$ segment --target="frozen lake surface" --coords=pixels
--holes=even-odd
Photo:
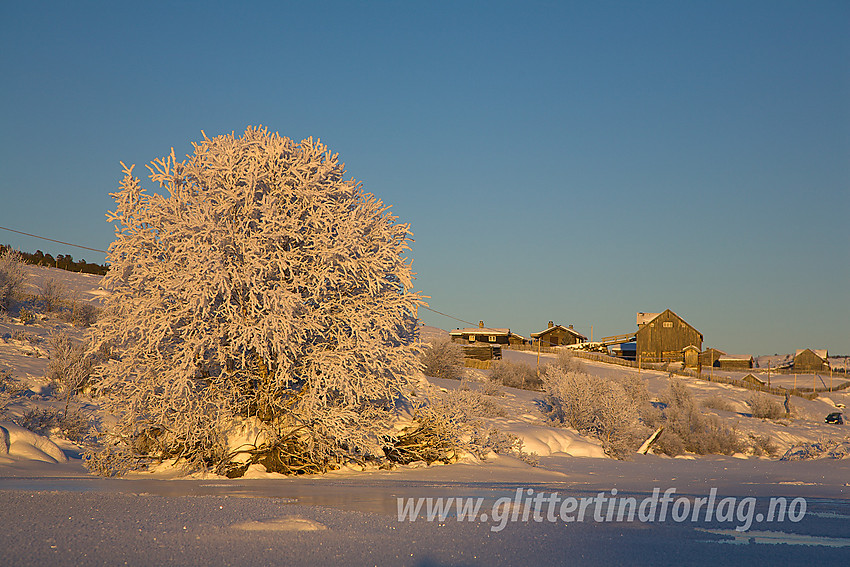
[[[694,460],[646,456],[627,462],[590,458],[544,457],[537,469],[507,458],[487,465],[465,464],[299,478],[177,480],[92,478],[73,461],[65,466],[28,470],[22,466],[0,481],[0,544],[6,565],[164,565],[502,565],[732,565],[823,561],[844,565],[850,556],[850,507],[847,460],[787,462],[719,457]],[[760,512],[770,497],[806,498],[806,513],[802,520],[755,524],[746,532],[735,531],[738,521],[712,521],[598,522],[589,513],[584,522],[518,520],[495,532],[492,521],[459,521],[450,514],[444,521],[398,520],[398,498],[483,498],[486,511],[500,498],[512,499],[518,490],[580,498],[617,488],[619,497],[649,498],[655,487],[692,498],[707,495],[713,487],[720,497],[756,497]]]

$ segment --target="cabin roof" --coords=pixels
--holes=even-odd
[[[512,334],[509,328],[496,328],[475,327],[471,328],[457,329],[450,331],[450,336],[460,336],[466,334],[507,336]]]
[[[587,340],[587,337],[577,331],[573,328],[565,327],[562,325],[553,325],[545,330],[535,333],[531,333],[531,338],[538,338],[543,335],[554,331],[559,329],[569,333],[583,340]]]

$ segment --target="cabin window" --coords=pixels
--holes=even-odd
[[[469,335],[469,342],[475,342],[476,340],[476,336],[474,335]]]
[[[667,322],[663,322],[663,327],[666,328],[672,328],[673,326],[673,322],[669,321],[665,321]]]
[[[489,342],[496,342],[496,336],[488,336]]]

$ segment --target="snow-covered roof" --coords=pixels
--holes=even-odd
[[[561,325],[555,325],[546,329],[546,330],[531,334],[531,338],[538,338],[543,335],[547,333],[551,332],[557,329],[560,329],[574,335],[575,336],[586,340],[588,338],[573,328],[565,327]]]
[[[450,332],[450,335],[454,336],[458,336],[466,334],[497,335],[508,335],[512,334],[509,328],[497,328],[476,327],[472,328],[456,329]]]
[[[637,312],[636,317],[636,322],[638,326],[649,323],[657,317],[662,313],[655,313]]]
[[[803,351],[809,350],[822,359],[827,361],[828,355],[828,349],[797,349],[795,353],[795,358],[800,355]]]
[[[738,354],[734,355],[730,354],[724,354],[718,357],[717,361],[748,361],[754,358],[752,355],[744,354]]]

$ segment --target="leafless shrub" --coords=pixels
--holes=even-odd
[[[29,408],[21,417],[16,420],[17,425],[40,435],[48,435],[51,429],[59,426],[60,411],[51,408]]]
[[[580,360],[575,357],[574,353],[570,350],[562,349],[558,351],[557,362],[554,364],[565,372],[573,372],[586,373],[584,364],[580,362]]]
[[[35,321],[36,317],[34,312],[29,308],[25,306],[21,306],[19,310],[18,315],[21,324],[26,325]]]
[[[495,382],[504,386],[521,389],[540,391],[543,389],[543,382],[533,367],[524,363],[503,360],[495,360],[492,369],[491,379]]]
[[[26,281],[26,273],[23,260],[20,253],[10,248],[4,248],[0,254],[0,311],[8,311],[12,303],[22,297],[23,287]]]
[[[711,409],[732,412],[734,411],[732,404],[727,400],[715,394],[708,398],[702,402],[702,406]]]
[[[108,477],[121,476],[138,467],[140,463],[148,462],[150,459],[141,458],[134,454],[124,446],[120,446],[110,445],[88,450],[84,455],[85,466],[93,473],[101,476]]]
[[[753,455],[760,456],[766,455],[771,456],[776,455],[778,448],[771,440],[770,436],[764,435],[757,435],[751,433],[748,437],[749,443],[753,451]]]
[[[661,417],[661,424],[665,427],[654,446],[655,451],[673,456],[686,451],[698,454],[722,454],[729,455],[743,451],[745,447],[736,431],[723,425],[717,417],[704,415],[693,399],[683,380],[670,381],[669,392],[662,398],[666,406]]]
[[[782,405],[774,400],[768,395],[758,392],[752,394],[748,401],[753,417],[771,419],[778,419],[784,417],[785,413]]]
[[[528,453],[524,449],[524,444],[521,438],[511,433],[503,432],[496,428],[493,427],[485,429],[480,429],[476,432],[475,443],[484,449],[491,450],[498,455],[511,455],[530,465],[535,467],[539,465],[539,455],[535,452]]]
[[[91,358],[86,355],[84,346],[73,342],[67,333],[55,332],[50,335],[48,340],[50,351],[48,366],[48,378],[57,385],[61,394],[65,396],[65,414],[67,415],[71,398],[83,390],[88,381],[92,371],[93,362]]]
[[[60,317],[62,320],[75,326],[85,328],[90,326],[97,321],[98,311],[97,307],[89,303],[82,302],[77,300],[71,300],[69,308],[61,312]]]
[[[420,360],[424,366],[424,373],[428,376],[440,378],[455,379],[460,379],[463,374],[463,354],[461,346],[447,338],[440,338],[433,342],[424,349],[420,356]]]
[[[644,394],[638,383],[629,382],[628,388],[616,381],[593,378],[584,373],[576,371],[565,371],[559,366],[549,366],[543,376],[546,400],[550,407],[550,419],[556,423],[570,426],[584,433],[592,434],[603,441],[603,447],[606,453],[617,458],[624,458],[635,449],[647,432],[647,428],[640,422],[639,407]]]
[[[0,371],[0,417],[5,413],[6,408],[11,400],[17,397],[28,389],[26,386],[13,379],[10,373],[4,370],[5,371]]]
[[[46,278],[39,286],[38,299],[44,309],[48,312],[54,312],[62,306],[66,292],[65,285],[53,278]]]
[[[485,395],[495,397],[505,397],[505,392],[502,387],[498,384],[492,381],[487,381],[485,382],[476,382],[473,389],[475,389]]]

